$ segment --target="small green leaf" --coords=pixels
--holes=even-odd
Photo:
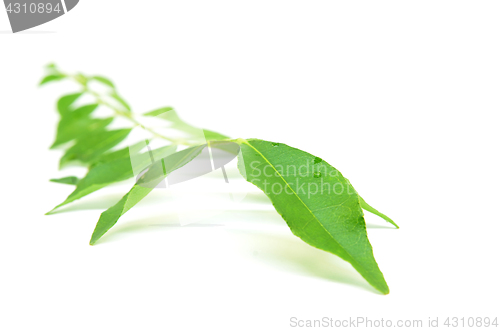
[[[123,198],[119,202],[102,213],[91,237],[90,245],[95,244],[119,219],[119,218],[144,198],[171,172],[182,167],[199,155],[206,145],[191,147],[173,154],[168,157],[155,162],[141,178]]]
[[[50,74],[46,76],[40,81],[39,86],[41,86],[51,82],[58,81],[63,79],[67,77],[66,76],[62,74],[57,74],[57,73],[55,74]]]
[[[222,140],[229,139],[229,137],[214,131],[203,129],[204,134],[207,141],[215,140]]]
[[[56,64],[54,63],[50,63],[45,66],[45,68],[49,70],[58,70]]]
[[[119,95],[115,92],[111,93],[110,96],[118,102],[126,111],[130,112],[131,110],[131,108],[129,104]]]
[[[57,103],[57,109],[59,113],[63,116],[69,112],[70,110],[70,106],[79,98],[84,94],[82,93],[76,93],[72,94],[66,95],[60,98]]]
[[[334,168],[324,161],[310,154],[283,144],[254,139],[250,140],[238,139],[241,149],[238,165],[242,174],[247,180],[261,189],[271,200],[278,213],[282,216],[294,234],[310,245],[337,255],[348,262],[373,286],[384,294],[389,293],[389,289],[373,255],[372,248],[367,236],[365,223],[359,197],[348,181]]]
[[[114,89],[115,87],[114,83],[110,80],[108,78],[101,76],[93,76],[89,79],[97,81]]]
[[[174,109],[171,107],[165,107],[158,109],[148,112],[142,115],[144,116],[148,116],[153,117],[161,115],[169,111],[171,111]]]
[[[58,124],[56,139],[50,148],[54,148],[60,145],[89,134],[100,131],[110,124],[113,120],[113,118],[103,118],[105,119],[91,118],[90,115],[98,108],[98,104],[92,104],[80,107],[76,110],[65,113]]]
[[[394,221],[384,214],[380,212],[366,203],[366,201],[360,196],[359,195],[360,204],[363,209],[372,213],[382,218],[393,225],[397,228],[399,229],[399,227]]]
[[[78,160],[84,163],[91,163],[104,153],[125,139],[132,129],[118,129],[120,130],[91,132],[88,134],[80,137],[74,146],[67,150],[60,161],[60,166],[61,168],[69,162],[74,160]]]
[[[80,73],[79,73],[75,75],[74,78],[77,82],[84,86],[88,86],[87,85],[89,78],[84,75]]]
[[[156,160],[164,158],[176,151],[176,145],[170,145],[139,154],[133,155],[134,160],[134,164],[131,163],[131,156],[127,147],[127,156],[113,160],[107,163],[102,163],[90,169],[86,176],[80,180],[77,186],[64,202],[60,204],[47,214],[51,214],[54,210],[96,191],[113,183],[119,182],[130,178],[134,176],[134,172],[139,173],[152,164]]]
[[[199,128],[191,125],[182,120],[174,109],[170,107],[165,107],[145,113],[143,116],[153,117],[157,117],[167,121],[171,123],[173,128],[184,132],[188,134],[196,136],[203,132],[206,140],[222,140],[229,139],[229,137],[214,131]]]
[[[51,182],[59,183],[63,184],[72,185],[77,185],[80,179],[74,176],[70,176],[72,177],[67,177],[56,179],[50,179]]]

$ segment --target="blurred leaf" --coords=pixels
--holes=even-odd
[[[82,85],[86,87],[89,79],[84,75],[80,73],[79,73],[74,76],[74,79]]]
[[[63,79],[67,77],[66,76],[62,74],[50,74],[46,76],[40,81],[39,86],[41,86],[51,82],[58,81]]]
[[[93,104],[80,107],[76,110],[65,113],[58,124],[56,139],[50,148],[54,148],[60,145],[71,141],[80,137],[103,129],[113,121],[113,118],[107,118],[103,119],[93,118],[90,117],[91,113],[98,108],[98,104]]]
[[[64,184],[73,185],[77,185],[80,179],[74,176],[70,176],[72,177],[67,177],[56,179],[50,179],[51,182],[59,183]]]
[[[130,112],[131,110],[131,108],[129,104],[119,95],[115,92],[111,93],[110,96],[118,102],[121,106],[125,108],[126,111]]]
[[[171,145],[138,154],[134,153],[132,157],[129,153],[124,157],[100,164],[92,168],[85,177],[80,180],[76,188],[68,197],[65,201],[57,206],[47,214],[51,214],[54,210],[111,184],[134,177],[134,172],[138,174],[157,160],[164,158],[175,152],[177,146]],[[134,161],[132,165],[131,161],[131,156]]]
[[[132,129],[118,129],[120,130],[91,132],[80,137],[74,146],[67,150],[60,161],[60,166],[61,168],[71,161],[78,160],[84,163],[90,163],[96,160],[101,155],[124,140],[128,135]]]
[[[229,137],[214,131],[203,129],[204,134],[207,141],[214,140],[220,140],[229,139]]]
[[[143,116],[148,116],[152,117],[160,115],[169,111],[175,110],[171,107],[165,107],[163,108],[157,109],[143,114]]]
[[[197,137],[203,132],[206,140],[222,140],[231,138],[227,136],[214,131],[199,128],[191,125],[182,120],[174,109],[170,107],[165,107],[145,113],[143,116],[152,117],[157,117],[171,123],[172,124],[171,128],[173,128],[194,136]]]
[[[108,231],[117,222],[119,218],[145,197],[171,172],[182,167],[187,164],[197,156],[205,147],[205,145],[184,149],[154,163],[149,169],[132,188],[118,203],[102,213],[92,235],[90,242],[91,246]]]
[[[104,154],[103,154],[95,160],[93,162],[90,166],[90,169],[104,163],[106,163],[123,158],[129,157],[130,155],[130,151],[137,151],[141,150],[144,146],[148,145],[148,141],[142,141],[137,143],[130,146],[128,146],[119,150],[108,152]]]
[[[97,81],[114,89],[115,87],[114,83],[110,80],[108,78],[101,76],[93,76],[89,79]]]
[[[60,98],[57,103],[57,109],[59,113],[63,116],[69,112],[70,110],[70,106],[79,98],[84,94],[80,92],[81,93],[77,93],[66,95]]]
[[[45,68],[51,70],[57,70],[57,67],[55,63],[50,63],[46,65]]]

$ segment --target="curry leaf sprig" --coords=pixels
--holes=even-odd
[[[50,180],[54,182],[76,186],[74,191],[63,201],[47,214],[56,213],[61,207],[84,197],[111,184],[129,179],[140,173],[139,177],[128,193],[102,213],[91,237],[90,244],[94,244],[129,210],[148,195],[161,182],[184,168],[202,154],[214,156],[219,152],[232,154],[238,158],[238,167],[242,176],[264,192],[295,235],[313,247],[335,254],[351,264],[371,285],[384,294],[389,293],[389,289],[374,257],[372,247],[368,239],[363,210],[376,214],[398,228],[391,219],[366,203],[343,175],[323,159],[285,144],[257,139],[234,139],[216,132],[192,126],[181,120],[172,107],[165,107],[139,115],[133,112],[132,108],[118,92],[114,83],[106,77],[63,73],[56,65],[50,65],[40,85],[63,80],[71,80],[77,83],[78,90],[63,96],[56,102],[60,117],[55,140],[51,148],[62,148],[64,153],[60,161],[61,168],[74,164],[86,167],[88,171],[82,179],[72,176]],[[140,116],[157,119],[161,126],[168,126],[186,134],[181,137],[165,134],[143,124]],[[128,147],[117,149],[118,145],[128,139],[134,128],[140,128],[149,134],[147,138],[129,143]],[[125,119],[130,127],[115,129],[109,128],[117,118]],[[102,107],[111,111],[113,116],[98,117],[94,114]],[[167,145],[153,149],[150,145],[153,140],[162,140]],[[92,88],[96,83],[105,88],[105,92]],[[213,166],[220,167],[216,159],[212,158]],[[83,103],[84,97],[93,101]],[[204,142],[198,138],[201,131]]]

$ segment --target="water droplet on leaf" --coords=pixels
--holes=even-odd
[[[312,175],[316,178],[318,178],[322,176],[321,172],[316,172]]]
[[[314,164],[317,164],[323,161],[321,158],[317,157],[315,157],[314,162]]]
[[[272,143],[271,144],[273,147],[277,147],[281,144],[277,143]]]

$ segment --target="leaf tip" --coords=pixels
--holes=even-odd
[[[380,293],[384,295],[388,295],[390,292],[390,290],[387,284],[387,283],[384,282],[384,284],[378,284],[378,286],[374,286],[374,288],[380,292]]]
[[[89,245],[94,246],[98,240],[102,237],[102,233],[101,235],[96,234],[95,228],[93,234],[92,232],[91,238],[89,244]]]
[[[385,217],[386,221],[387,221],[391,224],[397,229],[401,228],[391,219],[387,217],[386,219]]]

